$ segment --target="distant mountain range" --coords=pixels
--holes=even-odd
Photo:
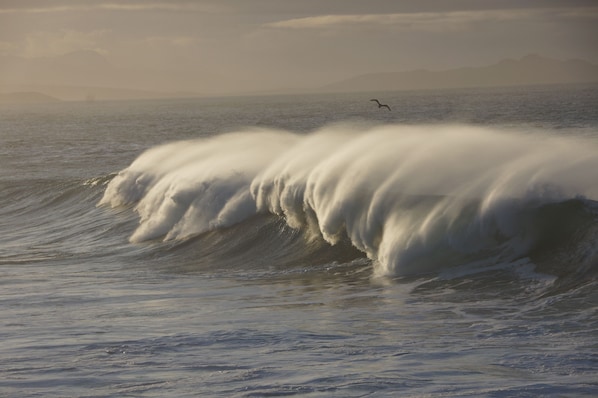
[[[13,103],[38,103],[57,102],[61,100],[38,92],[17,92],[15,93],[0,93],[0,104]]]
[[[442,71],[418,70],[398,72],[365,74],[320,87],[320,91],[331,92],[386,91],[406,90],[439,89],[510,86],[598,82],[598,66],[582,60],[572,60],[562,61],[548,58],[537,55],[528,55],[520,59],[506,59],[492,65],[483,67],[467,67]]]
[[[151,64],[143,70],[121,68],[110,63],[106,57],[94,51],[78,51],[54,57],[27,58],[12,56],[0,56],[0,92],[38,92],[64,100],[85,100],[91,98],[99,100],[112,100],[161,98],[174,97],[199,96],[200,94],[191,90],[187,92],[189,86],[201,87],[203,83],[202,78],[216,80],[212,75],[199,69],[192,71],[168,71],[152,69]]]
[[[91,51],[78,51],[60,56],[30,59],[18,57],[0,56],[0,102],[45,102],[55,100],[114,100],[195,97],[217,92],[235,94],[261,94],[257,93],[241,93],[234,91],[235,81],[198,70],[184,70],[180,72],[153,70],[139,71],[115,67],[101,54]],[[582,60],[557,60],[535,55],[528,55],[520,59],[506,59],[492,65],[481,67],[467,67],[440,71],[422,70],[365,74],[312,89],[291,89],[267,92],[271,94],[292,93],[359,92],[486,87],[598,82],[598,66]]]
[[[18,102],[22,103],[29,102],[50,102],[53,100],[76,101],[84,101],[91,102],[105,100],[124,100],[147,99],[174,98],[199,97],[199,94],[191,92],[163,92],[144,90],[122,88],[89,86],[72,86],[60,85],[16,84],[0,85],[0,102]],[[33,94],[37,94],[36,100]],[[45,97],[46,101],[41,100]]]

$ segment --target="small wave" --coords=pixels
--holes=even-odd
[[[130,233],[131,229],[126,232],[120,232],[123,228],[123,223],[130,225],[135,222],[133,215],[129,213],[115,222],[114,218],[115,212],[108,213],[94,206],[104,194],[104,183],[93,183],[93,181],[103,181],[107,183],[112,177],[105,176],[90,180],[50,178],[51,179],[26,179],[3,182],[0,194],[3,203],[0,212],[5,233],[1,240],[0,255],[0,264],[26,264],[36,262],[63,261],[78,258],[83,255],[95,258],[111,253],[116,243],[123,238],[114,232]]]
[[[563,256],[574,256],[587,267],[596,263],[596,253],[582,250],[583,245],[595,247],[597,218],[595,208],[598,191],[595,176],[598,165],[598,149],[593,142],[547,134],[525,134],[472,126],[350,126],[341,124],[327,127],[306,135],[267,129],[242,131],[203,139],[165,144],[148,150],[109,182],[100,204],[114,207],[133,203],[140,219],[138,227],[130,239],[134,242],[155,239],[182,240],[207,232],[232,226],[261,213],[271,213],[285,220],[290,227],[305,231],[305,235],[334,245],[346,239],[373,260],[378,273],[404,275],[419,274],[486,257],[503,261],[529,256],[541,259],[556,250]]]

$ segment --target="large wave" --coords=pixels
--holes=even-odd
[[[486,258],[502,261],[532,255],[542,249],[575,244],[574,259],[587,265],[596,261],[598,181],[598,147],[594,141],[537,132],[522,134],[495,128],[457,125],[409,126],[405,125],[361,126],[337,124],[303,135],[268,129],[240,131],[202,139],[170,143],[149,149],[110,182],[100,203],[115,206],[134,204],[140,218],[139,226],[130,238],[133,242],[155,239],[184,239],[209,231],[234,225],[258,213],[272,213],[285,219],[292,228],[301,229],[314,239],[323,239],[333,245],[348,238],[353,245],[373,260],[379,273],[404,275],[431,271],[438,267]]]

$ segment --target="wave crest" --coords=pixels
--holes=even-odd
[[[306,135],[274,130],[248,130],[204,139],[172,143],[152,148],[144,153],[110,182],[100,203],[115,206],[134,203],[141,223],[130,239],[135,242],[156,238],[181,239],[238,223],[257,213],[269,212],[284,218],[291,227],[304,229],[332,244],[348,237],[354,246],[373,259],[380,273],[409,274],[425,272],[482,255],[506,258],[528,255],[542,238],[541,220],[530,221],[537,209],[550,204],[583,197],[595,200],[598,196],[595,172],[598,168],[598,148],[594,142],[543,134],[523,134],[473,126],[358,126],[334,125]]]

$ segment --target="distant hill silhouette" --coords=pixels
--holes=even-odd
[[[195,97],[217,93],[238,95],[249,94],[290,94],[295,93],[381,91],[513,86],[545,84],[598,82],[598,66],[582,60],[561,61],[530,54],[520,59],[507,59],[486,67],[467,67],[441,71],[421,70],[365,74],[317,88],[292,88],[254,92],[245,92],[233,77],[214,74],[202,69],[200,65],[177,65],[178,70],[167,70],[153,69],[151,64],[142,70],[121,68],[114,65],[100,53],[93,51],[77,51],[59,56],[31,58],[11,56],[0,56],[0,92],[13,93],[0,95],[0,102],[49,102],[51,98],[70,101],[99,100],[120,100]]]
[[[35,92],[16,92],[14,93],[0,93],[0,104],[5,104],[10,103],[14,104],[18,103],[22,104],[27,103],[40,103],[57,102],[61,100],[41,93]]]
[[[320,91],[325,92],[387,91],[402,90],[437,89],[480,87],[514,86],[529,85],[598,82],[598,66],[582,60],[571,60],[563,61],[547,58],[537,55],[528,55],[518,60],[510,59],[503,60],[493,65],[475,68],[471,67],[440,71],[420,70],[397,72],[367,74],[344,80],[321,87]]]
[[[37,92],[50,98],[67,101],[86,101],[119,100],[152,99],[197,97],[198,93],[188,92],[161,92],[121,88],[108,87],[86,86],[40,85],[0,85],[0,91],[16,93],[31,92]]]
[[[0,56],[0,92],[36,91],[65,100],[84,100],[91,95],[99,100],[112,99],[136,99],[159,98],[178,96],[199,96],[195,88],[204,89],[213,88],[221,79],[206,71],[200,66],[192,68],[188,65],[181,65],[180,69],[164,70],[148,65],[141,69],[119,67],[114,65],[103,55],[94,51],[77,51],[57,56],[29,58],[14,56]]]

